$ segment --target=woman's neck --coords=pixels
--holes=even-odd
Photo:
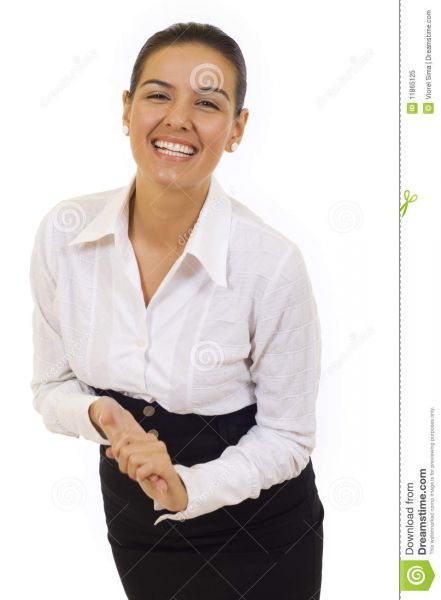
[[[207,195],[210,183],[204,183],[196,188],[180,188],[173,186],[161,186],[149,181],[146,186],[137,175],[136,184],[129,205],[129,235],[130,239],[156,247],[172,248],[182,245],[182,239],[187,240],[198,217]]]

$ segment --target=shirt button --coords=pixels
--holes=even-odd
[[[155,411],[155,407],[151,406],[146,406],[143,410],[143,414],[146,416],[150,416],[154,415]]]
[[[140,339],[137,342],[138,347],[142,348],[143,346],[144,348],[145,344],[144,340]]]
[[[155,429],[151,429],[146,432],[148,433],[153,433],[158,439],[159,433],[156,429]]]

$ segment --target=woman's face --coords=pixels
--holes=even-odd
[[[132,152],[138,167],[150,180],[162,185],[177,185],[182,188],[200,185],[201,181],[210,177],[225,150],[230,150],[231,143],[240,141],[248,116],[248,109],[243,109],[240,116],[235,119],[235,71],[233,65],[215,50],[200,44],[184,44],[180,46],[175,44],[167,48],[158,50],[147,59],[132,100],[128,99],[128,91],[123,92],[124,111],[122,120],[128,125]],[[177,157],[160,152],[153,146],[153,141],[167,136],[178,138],[197,151],[191,156]],[[148,80],[159,80],[169,85],[162,85],[156,82],[144,84]],[[225,94],[214,90],[221,87]]]

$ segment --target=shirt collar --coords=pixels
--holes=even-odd
[[[208,193],[192,231],[185,246],[183,254],[192,254],[199,260],[213,280],[223,287],[227,287],[227,257],[229,244],[232,210],[231,200],[225,192],[216,177],[212,175]],[[69,242],[68,246],[86,242],[92,242],[110,234],[116,235],[125,223],[125,233],[127,237],[127,226],[128,204],[135,186],[136,174],[134,174],[127,185],[110,192],[110,196],[107,200],[103,209],[97,214],[93,220],[84,227],[74,239]]]

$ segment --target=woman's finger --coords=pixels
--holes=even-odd
[[[167,481],[163,477],[159,477],[157,481],[153,483],[152,480],[152,469],[154,472],[155,468],[149,462],[145,462],[139,466],[136,470],[134,479],[139,483],[144,491],[152,498],[155,497],[150,493],[153,491],[157,491],[164,495],[168,490],[168,485]]]
[[[141,465],[148,465],[149,473],[144,479],[147,479],[154,489],[161,492],[163,491],[167,491],[168,487],[167,482],[154,471],[159,471],[163,468],[158,458],[158,454],[154,455],[150,452],[133,452],[130,456],[127,465],[127,475],[132,479],[139,482],[137,478],[137,471]]]
[[[121,434],[117,435],[114,440],[112,444],[112,451],[115,457],[118,459],[120,454],[121,449],[125,446],[129,444],[141,443],[145,443],[149,441],[144,430],[140,431],[136,430],[129,430],[127,431],[122,431]]]
[[[159,488],[159,489],[163,488],[166,492],[168,486],[167,485],[165,481],[159,476],[155,474],[148,477],[149,481],[153,483],[151,484],[156,484]],[[110,445],[106,450],[106,455],[109,459],[113,459],[116,460],[112,451],[112,447]],[[136,479],[136,471],[129,475],[134,481],[138,481]],[[158,483],[161,482],[163,483]]]
[[[111,443],[117,434],[126,429],[126,421],[122,413],[123,409],[120,405],[116,406],[116,404],[112,404],[103,407],[98,418],[99,425],[106,434],[107,437]]]
[[[137,449],[132,451],[128,456],[126,470],[130,478],[136,480],[136,470],[143,464],[148,463],[155,466],[158,471],[162,463],[160,455],[157,453],[153,453],[149,450],[146,451],[145,447],[138,447]],[[160,478],[157,471],[153,470],[149,476],[149,480],[153,482]]]
[[[119,438],[122,433],[129,432],[141,434],[145,434],[144,430],[131,413],[115,401],[113,400],[102,408],[98,419],[100,427],[103,429],[112,445]]]
[[[147,465],[149,466],[150,471],[146,478],[153,486],[153,488],[161,492],[166,492],[168,489],[168,485],[165,479],[159,475],[164,471],[164,465],[168,462],[161,447],[157,448],[153,453],[151,448],[149,447],[146,452],[145,447],[138,452],[136,451],[130,454],[127,464],[127,472],[130,478],[137,481],[137,471],[140,466]]]
[[[115,441],[112,445],[112,450],[113,454],[118,461],[120,453],[123,446],[133,442],[133,433],[131,436],[130,432],[123,431],[115,437]]]
[[[113,460],[117,460],[118,456],[123,444],[123,440],[121,437],[120,442],[117,442],[118,448],[118,450],[116,450],[116,445],[114,446],[108,446],[106,449],[106,454],[107,458],[112,458]],[[131,439],[134,439],[129,437],[130,438],[123,438],[125,439],[127,443],[131,443]],[[143,439],[142,441],[139,436],[140,443],[143,443]],[[145,444],[145,439],[144,442]]]
[[[156,447],[154,443],[143,440],[145,441],[134,443],[129,442],[121,446],[118,454],[114,453],[116,455],[120,470],[124,473],[128,473],[129,460],[133,454],[141,454],[145,456],[145,461],[160,453],[160,448]]]

